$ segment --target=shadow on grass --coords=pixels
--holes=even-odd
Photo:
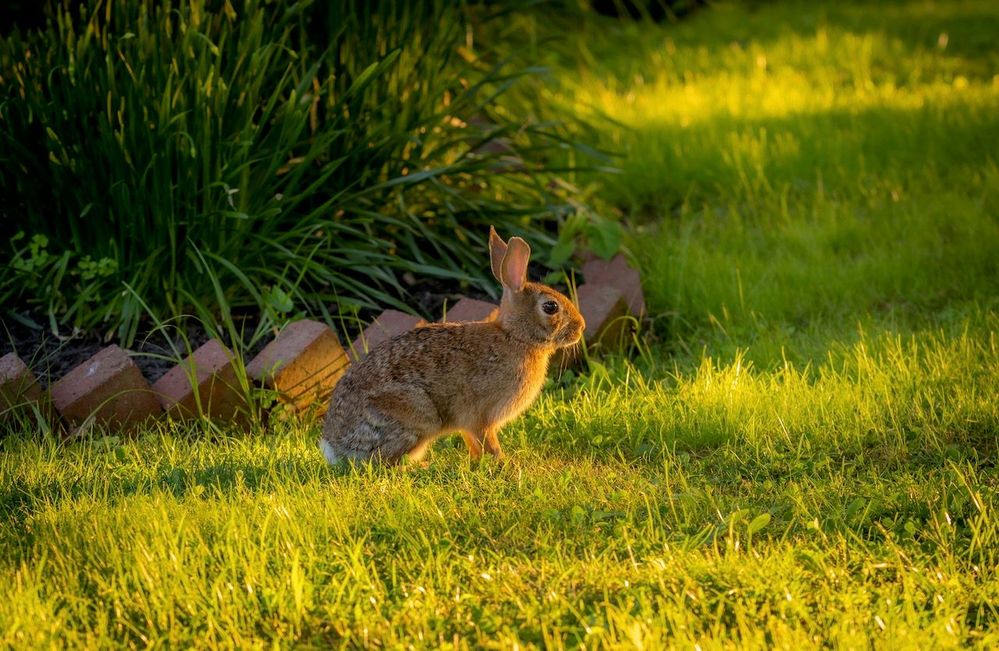
[[[609,52],[597,49],[592,60],[598,63],[610,61],[599,69],[604,77],[617,76],[626,81],[635,70],[629,67],[623,74],[615,55],[631,57],[634,66],[641,69],[643,48],[651,31],[669,39],[682,49],[713,45],[716,54],[725,46],[753,44],[769,51],[792,35],[805,39],[815,37],[820,30],[848,34],[858,38],[887,36],[904,47],[897,54],[903,56],[921,52],[938,52],[950,58],[975,59],[995,58],[994,34],[999,33],[999,11],[990,0],[955,2],[915,3],[905,0],[888,0],[879,4],[874,12],[869,2],[784,2],[782,8],[775,10],[776,3],[762,2],[731,3],[702,11],[680,24],[655,27],[647,23],[636,24],[607,20],[593,23],[603,33],[618,33],[619,39],[607,41]],[[992,68],[982,60],[978,72],[987,77],[992,75]]]
[[[473,464],[463,452],[438,449],[433,456],[439,461],[429,468],[389,466],[367,463],[330,466],[316,447],[313,457],[310,449],[305,455],[289,452],[268,453],[266,461],[255,462],[233,459],[219,460],[208,464],[184,466],[161,464],[152,469],[120,462],[118,452],[126,448],[120,446],[115,450],[107,450],[78,463],[97,462],[101,467],[72,478],[34,481],[12,477],[0,494],[0,519],[19,528],[40,509],[57,503],[100,498],[102,506],[112,506],[120,500],[136,495],[166,494],[179,500],[248,493],[255,494],[311,484],[333,484],[346,481],[375,481],[381,478],[410,473],[416,483],[455,483],[463,481],[470,469],[485,472],[503,471],[495,463]],[[141,446],[142,441],[125,444]],[[157,447],[150,452],[161,452]]]
[[[609,191],[627,198],[640,215],[663,216],[683,203],[740,204],[747,217],[760,210],[771,217],[777,202],[814,201],[841,197],[882,197],[896,199],[900,195],[927,190],[984,186],[983,171],[996,165],[996,158],[991,143],[999,141],[999,114],[983,100],[969,107],[950,99],[917,108],[876,107],[859,109],[846,108],[765,118],[747,118],[719,115],[685,126],[673,120],[651,118],[633,129],[633,151],[624,164],[623,175],[602,179]]]
[[[237,491],[260,492],[280,483],[292,481],[303,482],[334,478],[345,474],[319,465],[318,454],[316,461],[308,461],[299,456],[285,454],[261,463],[227,460],[202,466],[190,467],[164,465],[151,472],[142,468],[104,464],[103,472],[87,472],[85,477],[34,482],[19,478],[13,480],[0,497],[0,517],[10,523],[21,525],[41,507],[60,502],[72,502],[79,499],[100,498],[105,505],[112,505],[121,499],[140,494],[166,493],[177,499],[233,493]]]
[[[994,34],[999,33],[999,10],[988,0],[971,2],[914,3],[904,0],[893,0],[879,3],[877,8],[878,16],[872,19],[872,7],[868,2],[801,3],[811,11],[797,13],[789,12],[787,22],[772,21],[772,12],[762,12],[744,27],[753,34],[756,29],[766,30],[767,37],[774,40],[789,30],[808,34],[819,17],[825,25],[859,33],[883,33],[902,43],[910,50],[942,49],[948,55],[967,57],[981,57],[995,52]]]

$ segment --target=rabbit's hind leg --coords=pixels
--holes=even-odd
[[[366,414],[366,418],[343,437],[339,449],[341,455],[356,459],[372,459],[390,464],[396,463],[420,442],[418,434],[395,419],[369,409]]]
[[[422,457],[431,443],[442,433],[442,423],[435,405],[425,392],[406,385],[390,385],[383,388],[378,394],[372,395],[358,428],[367,430],[357,433],[355,437],[366,442],[373,455],[380,456],[384,461],[392,463],[399,461],[405,454],[414,461]]]
[[[405,404],[382,397],[378,401],[372,400],[365,406],[349,414],[347,418],[328,420],[320,447],[326,459],[334,466],[344,460],[358,461],[373,460],[389,464],[398,463],[406,453],[423,452],[421,442],[430,440],[440,426],[430,420],[422,417],[423,411],[410,408]]]

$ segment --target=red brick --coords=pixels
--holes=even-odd
[[[217,420],[247,422],[248,406],[243,389],[239,383],[233,361],[233,355],[219,340],[213,339],[200,347],[179,364],[171,369],[152,386],[163,408],[169,416],[180,419],[196,418],[200,413]]]
[[[440,320],[443,322],[462,322],[492,320],[498,312],[498,306],[489,302],[463,297],[460,300],[446,310],[445,317]]]
[[[645,301],[639,272],[630,266],[623,255],[619,254],[611,260],[591,259],[583,265],[582,272],[586,282],[613,285],[623,294],[628,305],[629,312],[634,316],[641,317],[645,311]]]
[[[346,370],[350,363],[334,331],[324,324],[310,320],[302,320],[290,324],[247,365],[246,369],[249,376],[266,387],[276,390],[280,401],[295,411],[302,411],[313,406],[319,414],[325,413],[332,389]]]
[[[0,410],[4,410],[26,402],[32,402],[40,400],[43,394],[33,373],[15,353],[11,352],[0,358]]]
[[[46,419],[51,420],[54,415],[51,411],[51,403],[39,385],[33,373],[13,351],[0,358],[0,421],[17,421],[36,412]]]
[[[389,309],[381,313],[358,337],[351,345],[350,355],[353,362],[362,359],[371,350],[380,344],[398,335],[425,324],[426,322],[418,317],[395,310]]]
[[[628,307],[622,292],[615,287],[607,284],[587,283],[577,287],[577,297],[579,309],[586,323],[584,339],[588,347],[598,345],[604,348],[618,348],[622,346],[629,331]]]
[[[131,431],[161,411],[161,407],[148,383],[126,352],[117,346],[113,345],[102,350],[72,370],[51,387],[50,392],[53,403],[64,419],[77,428],[90,418],[96,423]]]

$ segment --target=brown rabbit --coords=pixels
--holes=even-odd
[[[585,321],[569,299],[551,288],[526,281],[530,247],[522,238],[512,237],[507,245],[491,227],[489,243],[492,273],[504,287],[498,315],[486,321],[432,324],[406,332],[373,349],[367,357],[351,367],[335,387],[319,444],[331,465],[346,460],[374,459],[394,464],[407,455],[410,460],[420,460],[434,439],[454,431],[461,432],[473,458],[480,458],[483,448],[495,457],[503,456],[497,434],[502,426],[522,413],[536,398],[544,382],[550,358],[556,349],[575,345],[582,336]]]

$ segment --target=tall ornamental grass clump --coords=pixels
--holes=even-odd
[[[538,120],[523,100],[500,108],[496,99],[530,69],[511,70],[497,53],[484,51],[470,36],[490,10],[454,2],[260,1],[54,1],[46,29],[12,32],[0,41],[0,236],[12,243],[0,255],[0,304],[44,312],[54,328],[98,328],[129,343],[143,318],[244,308],[277,319],[294,312],[399,305],[406,296],[405,274],[487,285],[482,255],[487,224],[549,244],[558,222],[579,212],[572,184],[552,182],[576,146],[564,126]],[[485,146],[501,137],[505,147]]]

